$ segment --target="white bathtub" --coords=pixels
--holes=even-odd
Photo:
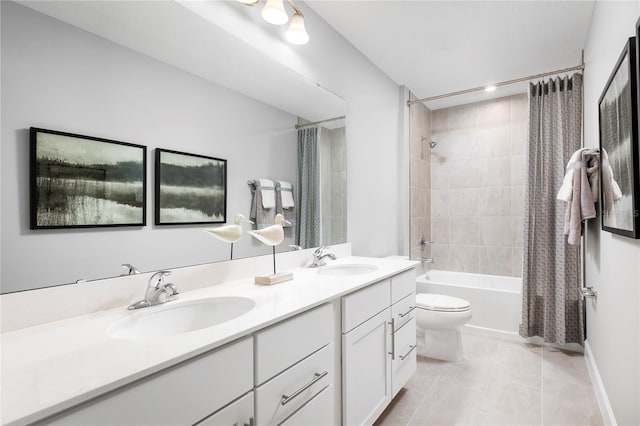
[[[466,327],[478,329],[480,331],[517,334],[521,317],[521,303],[522,279],[518,277],[512,277],[466,273],[435,270],[432,270],[425,274],[417,275],[417,293],[427,293],[442,294],[464,299],[470,302],[473,317]]]

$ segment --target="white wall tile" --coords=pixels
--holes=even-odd
[[[450,244],[456,244],[477,245],[480,243],[479,220],[478,216],[470,216],[466,217],[451,217],[449,222],[450,226],[449,235],[450,233]]]
[[[506,275],[508,276],[512,274],[512,248],[510,247],[484,246],[480,248],[480,273],[496,275]]]
[[[452,244],[450,247],[450,251],[449,266],[452,270],[457,271],[475,273],[480,273],[480,268],[479,255],[480,247],[472,245],[456,245]]]
[[[477,158],[489,158],[502,157],[511,155],[511,128],[508,124],[503,126],[483,128],[477,131]]]
[[[526,165],[526,157],[524,156],[516,155],[511,157],[511,185],[525,185],[526,173],[527,168]]]

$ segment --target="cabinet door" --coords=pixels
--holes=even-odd
[[[198,423],[196,426],[253,426],[254,410],[254,393],[253,391]]]
[[[343,361],[342,365],[343,383],[343,425],[371,425],[391,401],[391,362],[390,331],[391,309],[387,309],[342,336],[343,343],[342,350]]]
[[[392,359],[392,397],[396,395],[401,388],[405,385],[410,378],[415,372],[417,367],[416,350],[416,318],[411,313],[411,318],[400,328],[396,330],[392,339],[394,347]]]

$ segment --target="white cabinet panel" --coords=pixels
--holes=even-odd
[[[372,317],[390,306],[390,280],[385,280],[357,291],[342,298],[342,332],[348,332]]]
[[[397,302],[401,299],[412,293],[416,293],[416,274],[415,269],[411,269],[394,276],[391,279],[391,303],[393,304]]]
[[[394,347],[392,365],[392,396],[395,396],[398,392],[408,381],[415,372],[417,367],[416,352],[416,319],[412,314],[410,320],[406,323],[394,333],[393,341]]]
[[[210,416],[199,423],[195,426],[253,426],[254,410],[254,392],[250,392],[250,393]]]
[[[253,383],[253,343],[251,337],[202,355],[103,396],[49,419],[45,419],[41,424],[93,426],[110,425],[184,425],[193,424],[252,389]]]
[[[281,424],[283,426],[328,426],[333,424],[334,420],[334,385],[329,385],[299,410]]]
[[[282,322],[263,331],[258,332],[255,336],[256,374],[256,385],[259,385],[314,352],[333,341],[334,324],[333,319],[333,309],[331,304],[327,304]]]
[[[278,424],[302,406],[321,390],[332,382],[333,376],[333,357],[334,345],[330,344],[262,385],[256,389],[256,421],[258,425],[273,425]]]
[[[353,425],[372,424],[381,413],[391,400],[391,393],[390,330],[391,310],[388,308],[343,336],[342,356],[343,390],[343,423],[349,426]]]

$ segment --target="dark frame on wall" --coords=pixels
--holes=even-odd
[[[205,224],[226,223],[227,197],[227,160],[201,155],[163,149],[156,149],[155,174],[155,225],[162,225]]]
[[[32,127],[30,131],[30,229],[41,229],[146,226],[146,146],[106,139]]]
[[[640,238],[640,183],[638,139],[638,94],[637,89],[638,74],[636,43],[636,37],[630,37],[627,42],[617,61],[598,102],[599,114],[599,128],[601,161],[600,162],[600,211],[603,230],[631,238]]]

